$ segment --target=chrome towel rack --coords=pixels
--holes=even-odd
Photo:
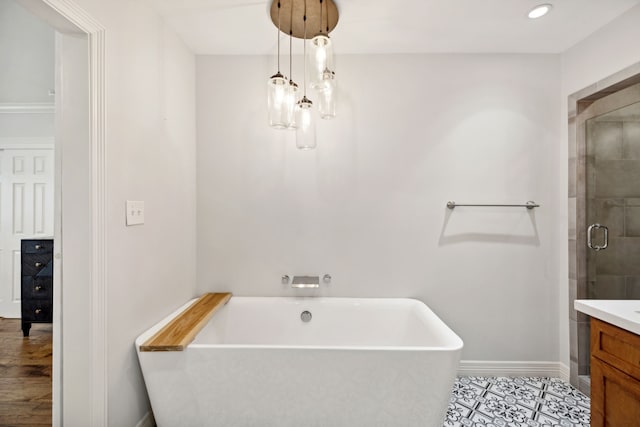
[[[533,201],[528,201],[524,204],[459,204],[453,201],[449,201],[446,205],[448,209],[453,209],[458,206],[473,207],[524,207],[530,210],[534,208],[540,207],[541,206]]]

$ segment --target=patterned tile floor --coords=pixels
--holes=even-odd
[[[554,378],[524,377],[509,378],[503,377],[461,377],[455,382],[444,426],[449,427],[465,426],[474,427],[546,427],[551,426],[574,427],[589,427],[590,399],[573,387],[562,380]]]

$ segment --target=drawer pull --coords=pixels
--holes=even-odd
[[[35,267],[41,267],[43,264],[40,262],[36,262],[35,265]]]
[[[39,308],[35,310],[35,314],[40,314],[42,311],[43,310]]]
[[[36,246],[35,244],[35,249],[37,250],[42,249],[42,245],[37,244]]]
[[[40,285],[36,285],[34,289],[36,291],[40,291],[44,288]]]

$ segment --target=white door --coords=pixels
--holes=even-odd
[[[0,149],[0,317],[13,318],[20,318],[21,276],[21,239],[53,237],[54,201],[54,162],[53,149]]]

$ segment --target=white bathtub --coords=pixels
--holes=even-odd
[[[415,299],[299,298],[233,297],[228,304],[217,312],[184,352],[139,352],[139,346],[174,317],[195,301],[189,302],[136,339],[136,347],[155,418],[159,427],[200,426],[245,426],[274,427],[401,426],[442,427],[463,343],[426,305]],[[300,319],[302,311],[310,311],[312,318],[307,324]]]

